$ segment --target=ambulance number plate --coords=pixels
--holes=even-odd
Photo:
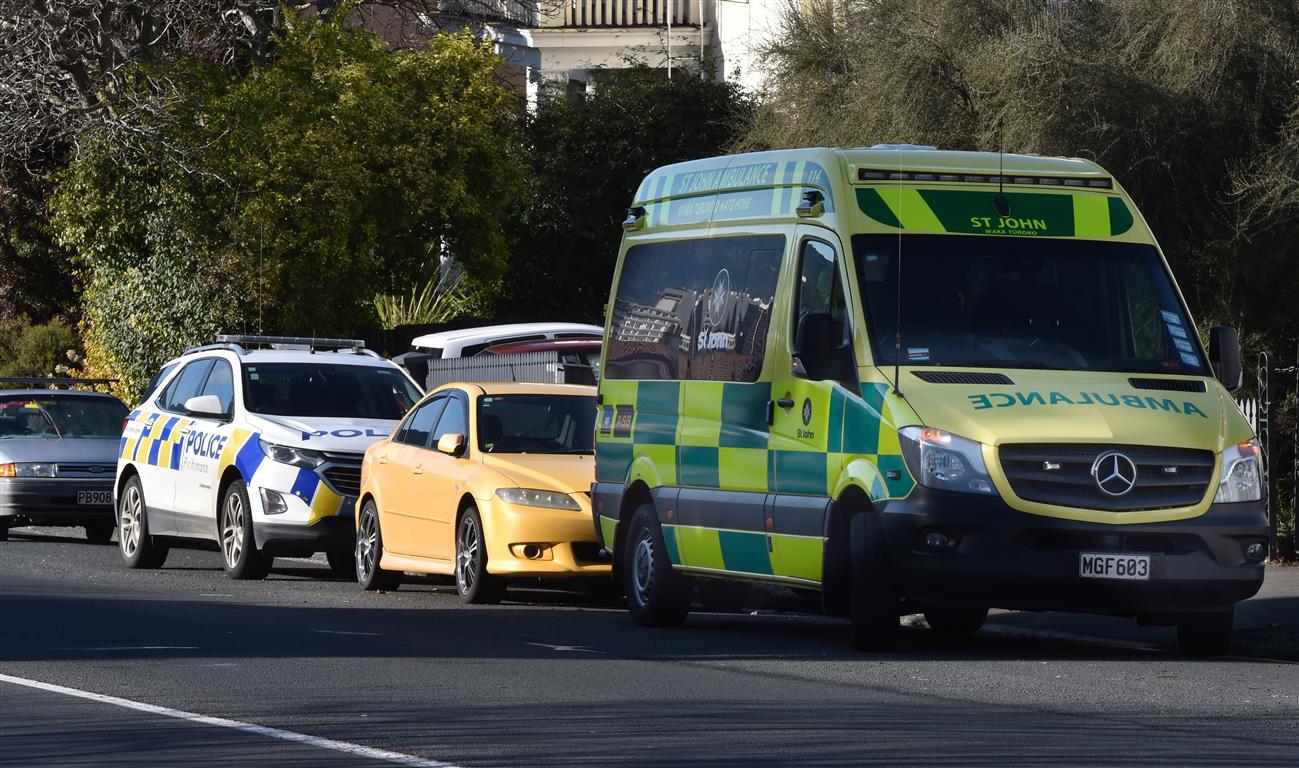
[[[1150,580],[1150,557],[1146,555],[1133,555],[1106,553],[1080,553],[1079,568],[1079,577],[1088,578],[1133,580]]]

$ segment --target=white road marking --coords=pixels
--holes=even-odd
[[[105,646],[71,647],[54,648],[50,650],[65,651],[97,652],[118,651],[143,651],[166,650],[199,650],[198,646],[183,646],[143,645],[141,646]]]
[[[208,597],[233,597],[233,594],[219,593],[199,593],[199,596]]]
[[[383,635],[380,633],[333,630],[321,629],[311,629],[307,631],[316,633],[337,635],[356,636],[372,636],[374,637],[381,636]]]
[[[314,747],[417,768],[458,768],[454,764],[332,739],[322,738],[280,729],[230,719],[208,716],[62,686],[0,673],[0,682],[66,695],[121,707],[150,714],[173,718],[206,725],[228,728],[244,732],[303,744]]]
[[[592,649],[586,646],[564,645],[555,645],[533,642],[526,643],[533,646],[546,648],[558,652],[577,652],[597,654],[606,654],[607,652]]]

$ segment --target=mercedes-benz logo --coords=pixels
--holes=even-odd
[[[730,279],[728,270],[724,268],[717,273],[713,284],[711,296],[707,309],[707,318],[712,326],[720,325],[727,295],[730,291]]]
[[[1110,451],[1100,455],[1092,465],[1091,474],[1100,490],[1107,495],[1113,497],[1124,496],[1135,487],[1137,479],[1137,469],[1135,463],[1125,454],[1115,451]]]

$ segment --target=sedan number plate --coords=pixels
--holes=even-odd
[[[111,491],[77,491],[77,503],[87,505],[112,505]]]
[[[1150,557],[1146,555],[1130,555],[1106,553],[1080,553],[1079,568],[1079,577],[1090,578],[1136,580],[1148,580],[1150,576]]]

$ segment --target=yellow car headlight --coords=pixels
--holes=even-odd
[[[519,488],[501,488],[496,491],[497,497],[508,503],[519,505],[579,511],[581,507],[573,497],[565,493],[537,489]]]

